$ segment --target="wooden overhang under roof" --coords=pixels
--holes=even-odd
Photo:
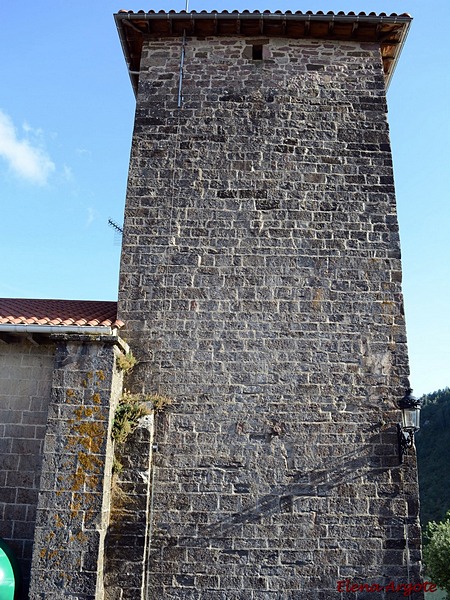
[[[142,47],[145,38],[159,38],[182,37],[185,31],[187,37],[232,36],[258,37],[262,36],[301,39],[317,39],[362,42],[375,42],[380,44],[385,76],[386,86],[388,86],[396,65],[412,19],[408,14],[396,15],[355,13],[291,12],[253,12],[247,11],[219,12],[215,11],[189,12],[121,11],[114,15],[134,91],[137,95]]]

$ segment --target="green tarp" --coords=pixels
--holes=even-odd
[[[14,600],[17,582],[16,580],[17,574],[15,561],[11,551],[5,542],[0,537],[0,600]]]

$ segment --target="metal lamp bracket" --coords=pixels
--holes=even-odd
[[[398,443],[400,464],[403,464],[403,458],[409,448],[411,448],[413,444],[413,434],[407,431],[405,432],[402,428],[400,424],[397,424]]]

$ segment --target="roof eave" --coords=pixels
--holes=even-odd
[[[178,31],[181,22],[187,35],[194,37],[198,35],[196,25],[210,21],[216,25],[221,21],[236,22],[236,33],[241,30],[240,23],[259,21],[258,36],[265,35],[275,37],[292,37],[264,31],[266,25],[280,23],[288,24],[299,23],[323,23],[329,25],[330,35],[320,38],[333,40],[332,30],[335,23],[353,23],[353,29],[358,28],[360,24],[373,25],[380,29],[387,26],[397,26],[398,37],[395,41],[393,56],[383,57],[386,87],[389,85],[408,33],[412,18],[409,14],[393,15],[328,13],[296,13],[240,12],[236,11],[229,13],[225,11],[221,13],[204,11],[200,13],[183,11],[179,12],[133,12],[121,11],[114,16],[132,85],[136,96],[139,79],[139,67],[144,34],[156,37],[181,37],[182,32]],[[234,34],[248,37],[252,35],[244,31]],[[372,41],[361,37],[356,41]],[[299,35],[299,38],[308,37]],[[380,41],[380,47],[384,41]]]
[[[117,335],[117,328],[106,326],[84,326],[52,325],[17,324],[16,324],[0,324],[0,333],[31,334],[69,334],[107,336]]]

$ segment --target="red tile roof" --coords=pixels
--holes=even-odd
[[[407,12],[400,15],[393,13],[388,14],[383,12],[379,13],[374,12],[368,13],[362,12],[356,13],[352,11],[346,13],[342,11],[337,12],[331,11],[326,12],[320,11],[315,12],[311,11],[304,12],[299,10],[294,12],[289,10],[284,12],[280,10],[273,11],[267,10],[262,11],[257,10],[251,11],[246,9],[241,11],[237,10],[230,11],[226,10],[219,11],[215,10],[207,11],[208,10],[196,11],[194,10],[186,12],[185,10],[177,11],[172,9],[168,11],[162,10],[157,11],[153,10],[146,11],[142,10],[137,11],[121,9],[117,13],[136,14],[209,14],[280,14],[313,15],[322,15],[347,16],[376,16],[374,17],[388,16],[392,17],[399,16],[409,16]]]
[[[32,325],[100,327],[108,327],[119,328],[124,325],[117,317],[117,302],[101,301],[54,300],[46,299],[26,299],[0,298],[0,324],[25,325]]]

